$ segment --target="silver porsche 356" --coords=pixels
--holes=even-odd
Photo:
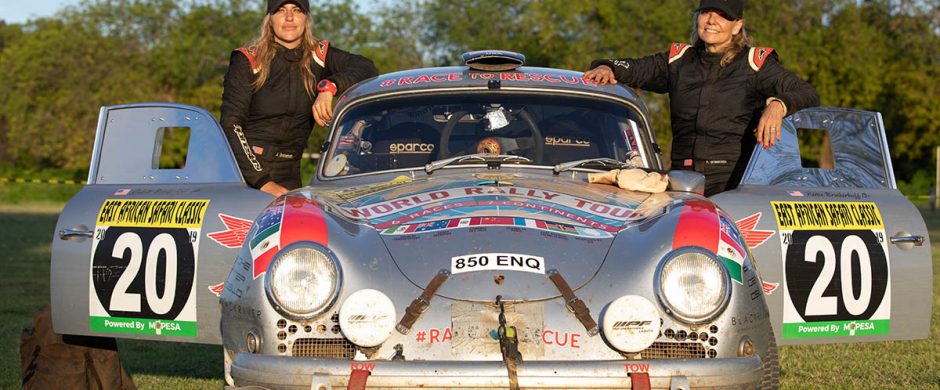
[[[223,344],[228,385],[303,389],[360,388],[650,388],[663,389],[776,387],[779,371],[775,346],[926,338],[930,316],[931,265],[926,226],[917,210],[897,191],[880,113],[831,108],[808,109],[785,119],[783,140],[771,149],[756,149],[739,189],[705,199],[701,175],[665,169],[644,102],[628,88],[587,83],[578,72],[522,66],[523,56],[505,52],[477,52],[465,54],[466,66],[422,69],[383,75],[355,86],[341,98],[311,185],[275,199],[245,186],[218,123],[204,109],[172,104],[140,104],[102,108],[88,185],[69,203],[58,221],[51,276],[55,331],[62,333]],[[798,132],[824,131],[831,145],[832,166],[808,169],[801,160]],[[190,132],[185,168],[160,170],[158,159],[166,131],[182,128]],[[665,181],[665,190],[588,183],[588,175],[617,169]]]

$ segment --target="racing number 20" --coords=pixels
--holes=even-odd
[[[854,231],[794,231],[787,251],[785,267],[788,293],[798,312],[808,321],[868,319],[877,310],[885,296],[888,282],[888,267],[886,254],[874,232],[867,230]]]
[[[858,236],[850,235],[843,240],[840,255],[836,258],[835,249],[829,240],[821,236],[812,236],[807,243],[805,253],[805,262],[816,262],[819,254],[822,254],[823,268],[822,273],[813,286],[809,297],[809,301],[806,307],[805,314],[813,316],[820,315],[832,315],[837,314],[837,298],[833,296],[824,298],[823,294],[833,278],[838,260],[841,270],[841,290],[842,302],[850,315],[861,315],[868,306],[871,298],[872,288],[872,276],[870,255],[863,241]],[[860,289],[857,300],[852,283],[852,255],[857,253],[859,261]]]
[[[144,280],[146,301],[155,314],[162,315],[170,311],[175,297],[175,288],[177,276],[177,257],[176,244],[172,236],[166,233],[161,233],[154,238],[150,245],[147,255]],[[125,251],[130,249],[130,261],[125,271],[118,280],[111,298],[110,310],[140,312],[139,294],[127,292],[131,284],[139,272],[143,254],[143,245],[139,235],[131,232],[125,232],[118,237],[112,252],[112,258],[123,258]],[[161,293],[157,291],[157,268],[160,252],[165,253],[164,285]]]

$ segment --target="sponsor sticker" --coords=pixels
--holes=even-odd
[[[871,202],[771,202],[778,225],[783,256],[784,278],[783,282],[784,302],[782,337],[786,339],[883,335],[890,333],[890,309],[891,305],[890,262],[883,219],[876,204]]]
[[[208,290],[213,294],[218,297],[220,297],[222,292],[224,288],[224,282],[213,286],[207,286]]]
[[[220,245],[227,248],[240,248],[244,242],[249,232],[253,222],[249,220],[244,219],[220,213],[219,212],[218,216],[227,230],[208,233],[207,236]]]
[[[762,288],[764,292],[766,295],[770,295],[779,288],[779,283],[769,282],[764,281],[766,282],[762,282]]]
[[[196,294],[195,284],[200,233],[209,200],[169,199],[107,199],[98,213],[92,247],[89,278],[89,329],[94,332],[186,337],[197,337]]]
[[[377,219],[430,205],[434,203],[442,203],[446,201],[458,200],[463,203],[481,206],[511,206],[529,208],[546,208],[546,210],[538,210],[557,214],[561,212],[553,212],[558,206],[574,210],[583,213],[619,221],[625,221],[634,216],[634,207],[623,205],[598,202],[557,192],[521,187],[472,187],[451,188],[407,195],[402,197],[357,207],[342,207],[349,217],[356,218]],[[489,204],[481,200],[471,203],[475,199],[483,198],[487,199],[495,197],[505,197],[513,200],[518,206],[509,203],[503,204]],[[489,202],[498,202],[503,200],[497,199]]]
[[[569,332],[547,329],[542,332],[541,340],[544,345],[576,349],[580,349],[582,345],[582,334],[575,332]]]
[[[348,159],[346,155],[343,154],[336,156],[331,160],[329,162],[324,170],[325,176],[330,177],[336,176],[344,173],[348,166]]]
[[[545,145],[567,147],[591,147],[591,143],[590,139],[577,137],[547,136],[544,139]]]
[[[392,143],[389,147],[389,153],[394,154],[430,154],[434,152],[436,144],[430,143]]]
[[[485,254],[476,254],[452,257],[452,262],[451,273],[456,274],[469,272],[493,270],[494,271],[515,271],[545,274],[545,262],[543,257],[520,254],[496,253],[487,253]]]
[[[449,327],[443,328],[445,329],[432,328],[425,330],[421,330],[415,333],[415,342],[423,344],[432,344],[448,342],[453,339],[453,330]]]
[[[399,187],[414,182],[414,180],[405,176],[400,176],[387,182],[350,188],[333,192],[332,195],[347,201],[351,201],[355,200]]]
[[[380,235],[406,235],[464,228],[480,226],[495,226],[516,227],[561,233],[584,238],[609,238],[613,236],[610,232],[593,228],[533,219],[516,217],[470,217],[445,220],[398,225],[381,230]]]
[[[756,228],[762,216],[762,212],[759,212],[750,216],[737,221],[736,224],[740,229],[740,233],[749,248],[754,249],[766,242],[776,232],[773,230],[760,230]]]

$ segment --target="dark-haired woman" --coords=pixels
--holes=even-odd
[[[233,51],[225,78],[220,120],[244,178],[249,185],[276,196],[301,186],[300,161],[315,122],[323,127],[333,118],[333,97],[360,81],[377,75],[377,70],[370,59],[331,47],[328,41],[318,41],[313,37],[308,0],[269,1],[260,34],[250,46]]]
[[[706,175],[706,196],[737,187],[756,141],[767,149],[780,139],[779,131],[783,117],[801,109],[818,105],[820,98],[812,86],[784,68],[772,48],[752,47],[744,25],[742,0],[703,0],[693,19],[692,44],[673,43],[669,51],[641,58],[595,60],[583,77],[601,84],[620,82],[634,88],[669,94],[673,135],[672,154],[672,169],[695,170]],[[756,137],[749,135],[752,129]]]

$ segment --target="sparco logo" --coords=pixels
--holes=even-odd
[[[569,137],[558,137],[547,136],[545,139],[545,145],[561,146],[584,147],[591,147],[591,141],[585,138]]]
[[[618,321],[613,325],[613,329],[617,330],[626,329],[639,329],[643,328],[652,324],[652,321]]]
[[[390,145],[390,153],[398,153],[405,154],[409,153],[420,154],[429,154],[433,152],[435,148],[435,144],[413,143],[394,143]]]

